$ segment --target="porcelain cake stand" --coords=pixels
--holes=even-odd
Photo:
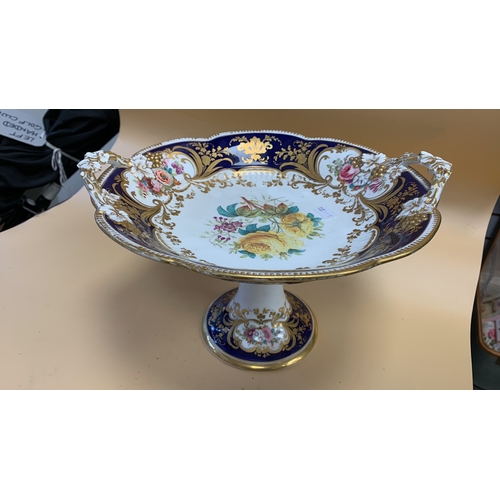
[[[225,280],[237,282],[239,286],[218,297],[209,307],[203,319],[204,337],[211,351],[220,359],[236,367],[255,369],[274,369],[288,366],[302,359],[313,347],[317,334],[316,320],[310,309],[300,298],[283,289],[283,285],[350,275],[411,254],[429,242],[437,230],[441,219],[437,207],[442,190],[451,172],[451,164],[428,153],[406,153],[399,158],[392,158],[366,147],[333,139],[309,138],[295,134],[275,131],[247,131],[220,134],[207,139],[179,139],[148,147],[128,158],[104,151],[88,153],[79,165],[84,182],[96,209],[95,218],[99,227],[116,242],[139,255]],[[433,178],[430,183],[412,168],[415,163],[425,166]]]

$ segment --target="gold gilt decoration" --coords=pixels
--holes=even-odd
[[[263,185],[267,186],[268,187],[275,187],[282,186],[284,185],[285,175],[281,172],[276,172],[276,177],[273,179],[269,181],[263,181]]]
[[[332,184],[335,178],[331,175],[322,176],[319,171],[319,165],[327,145],[322,143],[318,144],[309,141],[297,140],[293,144],[276,152],[274,159],[275,164],[277,164],[285,177],[289,171],[293,172],[289,177],[288,185],[294,189],[309,189],[313,194],[327,198],[333,198],[336,203],[341,203],[342,193],[340,187]],[[275,181],[276,184],[281,185],[280,180]]]
[[[273,146],[270,141],[278,139],[272,136],[267,136],[262,140],[255,136],[249,140],[244,137],[235,138],[230,142],[241,141],[237,148],[238,151],[243,151],[249,158],[242,157],[242,161],[247,164],[251,164],[256,162],[265,163],[270,159],[266,156],[262,156],[269,150],[273,149]]]
[[[428,220],[429,214],[423,213],[407,216],[398,220],[398,221],[394,227],[393,232],[400,234],[405,234],[410,235],[420,230],[423,223]],[[390,227],[387,232],[388,234],[390,231]]]
[[[83,179],[96,210],[96,218],[104,232],[124,246],[157,260],[180,263],[191,269],[214,276],[251,282],[301,282],[313,277],[331,277],[370,267],[381,262],[376,254],[372,260],[363,257],[370,253],[359,249],[356,240],[365,248],[366,232],[381,231],[372,247],[385,236],[391,235],[392,254],[402,255],[421,248],[436,232],[440,217],[436,207],[443,187],[450,174],[450,164],[428,153],[412,154],[407,153],[400,158],[388,158],[380,153],[370,153],[361,146],[338,143],[328,139],[310,139],[272,131],[268,133],[239,132],[220,141],[213,139],[193,139],[153,146],[136,154],[130,159],[108,152],[89,153],[79,165]],[[300,191],[306,189],[313,195],[334,201],[348,217],[349,227],[338,243],[331,246],[332,258],[309,270],[308,266],[280,271],[270,268],[254,270],[246,268],[236,269],[219,266],[198,259],[180,238],[176,228],[176,217],[181,214],[188,201],[215,188],[220,189],[234,186],[261,189],[283,187]],[[257,237],[252,232],[252,227],[245,226],[237,233],[249,240],[264,237],[266,224],[255,222]],[[433,176],[429,183],[409,166],[413,164],[424,165]],[[339,270],[322,268],[346,263],[352,263],[351,267]],[[305,220],[294,220],[301,227],[315,220],[305,213]],[[270,174],[251,177],[259,170]],[[421,235],[411,238],[420,231]]]
[[[196,258],[196,255],[191,251],[190,250],[185,248],[181,248],[180,253],[185,257],[192,258]]]
[[[360,235],[362,231],[358,229],[355,229],[348,234],[347,240],[350,244],[351,243]]]
[[[341,153],[348,149],[348,146],[340,143],[336,145],[335,148],[334,148],[337,153]]]
[[[186,199],[192,199],[195,194],[189,183],[175,182],[174,177],[164,170],[157,170],[165,164],[163,155],[155,153],[149,156],[136,158],[133,166],[129,165],[127,161],[115,155],[101,152],[94,154],[89,154],[87,160],[80,166],[85,182],[89,186],[99,211],[110,220],[123,227],[146,244],[156,247],[158,242],[161,248],[165,248],[175,254],[179,253],[166,242],[174,246],[181,245],[181,240],[174,233],[175,224],[172,220],[173,216],[179,215]],[[112,192],[101,188],[99,181],[95,176],[95,172],[102,168],[106,163],[130,168],[121,171],[113,179]],[[164,181],[160,186],[169,188],[161,190],[162,200],[154,199],[152,206],[141,202],[141,188],[146,189],[145,179],[154,179],[158,178]],[[178,153],[171,153],[170,158],[182,163]],[[146,227],[151,227],[154,239],[152,240],[149,232],[142,230]],[[135,181],[124,174],[128,171],[133,174]],[[181,251],[181,256],[194,257],[185,253]],[[137,186],[129,184],[132,182],[138,182]],[[157,172],[163,173],[163,179]],[[176,166],[182,170],[181,165]]]
[[[99,184],[99,180],[96,175],[102,170],[103,165],[112,164],[123,167],[128,167],[129,163],[117,155],[100,151],[93,153],[87,153],[83,161],[79,163],[82,178],[86,186],[93,204],[97,210],[98,214],[105,215],[108,219],[132,232],[132,234],[137,235],[139,231],[130,216],[127,205],[118,195],[102,189]]]
[[[206,143],[199,142],[195,142],[190,144],[195,152],[203,168],[207,170],[203,173],[207,174],[211,173],[220,161],[225,160],[229,152],[227,148],[223,148],[220,146],[216,147],[210,144]],[[173,148],[174,151],[178,148]],[[202,172],[198,172],[199,175]]]
[[[183,176],[185,183],[185,190],[189,187],[194,187],[202,193],[207,193],[216,186],[222,187],[233,186],[229,180],[231,176],[230,172],[223,172],[218,176],[212,175],[220,171],[221,163],[226,168],[231,166],[233,162],[229,155],[228,149],[224,148],[212,146],[199,142],[189,143],[193,147],[181,146],[175,146],[160,153],[164,159],[171,160],[175,160],[181,163],[187,161],[186,157],[194,163],[196,171],[194,177],[184,171]],[[146,153],[146,158],[151,161],[158,161],[158,153],[153,153],[152,157],[150,153]]]
[[[333,198],[336,203],[343,205],[342,210],[353,215],[353,223],[358,226],[375,217],[363,198],[362,193],[353,193],[349,191],[349,184],[342,182],[338,182],[337,177],[333,175],[320,175],[319,166],[322,160],[328,159],[330,151],[343,152],[349,149],[353,152],[350,162],[349,168],[359,173],[363,165],[361,153],[358,149],[340,144],[334,148],[330,148],[325,144],[317,144],[310,141],[296,140],[294,144],[277,152],[274,158],[275,163],[281,160],[280,171],[291,167],[296,173],[292,174],[288,185],[295,189],[305,188],[318,195],[328,198]]]
[[[291,144],[287,148],[283,148],[279,151],[277,151],[274,157],[274,162],[277,163],[279,159],[280,161],[287,160],[297,163],[301,165],[306,165],[306,163],[310,154],[313,143],[304,141],[295,141],[292,148]]]
[[[426,195],[419,198],[413,199],[405,203],[401,211],[397,217],[399,219],[403,217],[412,216],[421,213],[431,214],[436,208],[443,189],[451,174],[451,164],[439,157],[431,155],[430,153],[423,151],[418,155],[411,153],[405,153],[402,157],[403,165],[407,167],[412,164],[420,164],[426,167],[428,171],[432,176],[431,185]]]
[[[139,202],[138,192],[130,187],[129,182],[122,172],[120,183],[114,183],[112,187],[115,193],[120,193],[121,200],[126,204],[128,213],[136,215],[144,225],[153,226],[153,234],[158,242],[165,246],[170,250],[175,252],[174,249],[165,244],[165,240],[159,236],[159,232],[174,245],[179,245],[182,241],[172,232],[176,224],[171,220],[173,216],[179,215],[184,205],[185,198],[192,198],[194,193],[181,194],[191,186],[185,186],[174,188],[169,192],[164,194],[164,201],[154,200],[152,207]]]
[[[385,229],[385,233],[389,234],[392,232],[399,234],[406,234],[410,235],[421,229],[422,224],[427,221],[429,217],[429,213],[418,213],[397,219],[408,199],[413,201],[419,192],[416,182],[411,182],[407,185],[404,176],[398,179],[395,188],[384,196],[372,203],[371,205],[378,215],[378,221],[382,222],[386,220],[388,216],[396,220],[396,224]]]
[[[418,188],[416,183],[410,183],[410,185],[404,190],[401,189],[400,191],[395,193],[393,192],[390,194],[392,195],[385,203],[388,208],[390,212],[391,216],[395,216],[401,211],[401,207],[404,202],[409,198],[414,197],[418,194]],[[404,184],[404,178],[403,177],[401,188]]]
[[[331,259],[323,261],[323,264],[331,266],[338,265],[343,263],[354,258],[359,254],[355,253],[351,253],[351,245],[349,244],[341,248],[338,248],[336,253],[333,254]],[[319,266],[322,267],[324,266]]]
[[[235,181],[235,185],[238,185],[246,187],[254,187],[257,185],[245,177],[244,173],[238,172],[233,172],[232,176]]]
[[[266,307],[258,308],[244,308],[234,303],[236,289],[224,293],[209,306],[203,321],[204,338],[212,352],[220,359],[231,365],[239,368],[259,370],[272,370],[292,365],[304,357],[313,347],[317,337],[317,329],[314,317],[307,305],[297,297],[286,291],[284,305],[279,311]]]
[[[168,151],[168,153],[165,149],[164,151],[154,152],[148,152],[144,155],[152,164],[152,168],[161,168],[163,162],[165,158],[171,151]]]
[[[295,296],[287,293],[287,304],[277,310],[273,310],[265,308],[248,310],[243,308],[232,300],[226,307],[227,315],[222,315],[222,325],[218,328],[225,336],[225,340],[232,349],[253,353],[258,357],[265,359],[271,354],[289,351],[297,346],[302,347],[308,338],[305,334],[311,329],[313,320],[311,314],[298,300]],[[217,311],[212,311],[211,319],[212,323],[221,312],[219,308]],[[221,335],[218,340],[223,340]]]
[[[278,166],[281,171],[292,169],[297,172],[301,173],[311,180],[317,183],[327,185],[334,179],[330,175],[323,179],[318,170],[319,158],[319,154],[327,148],[327,144],[319,144],[315,146],[315,143],[307,141],[298,140],[293,142],[293,147],[283,148],[275,153],[274,162]]]

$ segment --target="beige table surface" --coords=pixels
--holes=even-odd
[[[310,354],[294,366],[271,372],[242,371],[223,364],[210,353],[201,337],[201,319],[209,303],[223,291],[235,288],[233,284],[139,257],[113,242],[97,227],[85,188],[66,202],[21,225],[0,234],[0,389],[471,389],[470,320],[485,233],[491,211],[500,192],[500,112],[484,110],[224,110],[122,110],[120,135],[112,150],[126,157],[151,144],[181,137],[206,137],[223,131],[267,129],[287,130],[314,137],[331,137],[361,144],[394,156],[424,150],[453,162],[453,173],[440,202],[443,223],[431,242],[412,256],[343,278],[286,286],[312,306],[319,324],[319,339]]]

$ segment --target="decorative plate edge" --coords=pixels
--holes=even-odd
[[[188,137],[169,140],[143,148],[132,155],[131,158],[162,146],[167,146],[174,143],[190,141],[207,142],[223,137],[227,136],[245,134],[283,134],[309,141],[324,141],[337,142],[342,144],[365,149],[376,154],[383,154],[378,151],[360,144],[358,144],[334,138],[322,137],[309,137],[297,133],[281,130],[240,130],[238,131],[231,131],[218,133],[206,138]]]

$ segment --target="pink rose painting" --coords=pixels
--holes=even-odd
[[[352,181],[356,175],[360,172],[360,169],[350,164],[347,164],[341,168],[339,175],[339,179],[344,182],[348,183],[352,182]]]
[[[172,185],[174,181],[173,177],[169,173],[162,169],[159,169],[155,171],[155,173],[156,179],[161,183],[168,186]]]
[[[370,171],[363,171],[356,161],[360,160],[352,157],[348,157],[343,159],[338,158],[331,163],[327,165],[328,170],[336,175],[339,181],[348,187],[351,191],[364,192],[369,191],[372,193],[376,193],[380,191],[384,188],[384,183],[383,178],[379,177],[372,179]]]
[[[253,344],[265,344],[267,343],[273,345],[275,340],[274,338],[273,329],[268,326],[256,328],[249,328],[244,331],[243,334],[247,341]]]
[[[266,326],[267,327],[262,328],[262,332],[266,341],[271,341],[273,338],[273,336],[271,328]]]
[[[184,170],[184,168],[176,162],[169,163],[166,159],[162,164],[162,168],[156,169],[150,169],[149,174],[138,179],[138,186],[141,190],[141,195],[146,198],[148,194],[159,195],[164,193],[181,184],[176,178],[176,176],[182,174]]]

